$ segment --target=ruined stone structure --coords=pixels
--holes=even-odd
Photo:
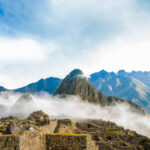
[[[80,134],[70,134],[56,133],[46,134],[35,132],[30,131],[25,133],[21,135],[1,135],[0,138],[0,150],[98,150],[98,148],[92,140],[91,136],[90,135]]]
[[[45,150],[45,145],[46,147],[45,142],[46,144],[45,139],[45,135],[37,132],[27,131],[25,131],[24,134],[20,135],[20,149],[18,150]]]
[[[90,135],[80,134],[62,134],[56,133],[58,134],[47,134],[46,137],[46,150],[98,150],[98,149],[95,144],[92,140],[92,139]]]
[[[20,139],[18,135],[0,135],[0,150],[20,150]]]
[[[100,150],[108,150],[112,149],[123,150],[132,150],[136,149],[141,150],[150,150],[150,138],[137,134],[135,131],[127,130],[120,126],[118,126],[114,123],[101,120],[83,120],[73,121],[69,119],[49,119],[47,114],[41,111],[31,113],[28,118],[21,120],[15,117],[8,117],[0,119],[0,150]]]

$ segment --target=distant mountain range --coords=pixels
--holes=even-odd
[[[18,92],[27,93],[25,92],[32,93],[42,92],[41,91],[47,92],[51,94],[54,94],[56,90],[61,82],[61,79],[52,77],[45,79],[41,79],[38,81],[34,83],[32,83],[28,85],[14,90],[16,92]]]
[[[104,71],[106,70],[102,70],[99,72],[91,74],[89,79],[88,79],[93,85],[98,92],[102,92],[107,95],[110,96],[114,96],[125,99],[129,101],[131,101],[144,107],[149,113],[150,111],[150,72],[133,71],[129,73],[123,70],[118,71],[118,73],[110,72]],[[62,83],[62,79],[51,77],[46,79],[42,79],[36,82],[20,88],[12,90],[9,90],[1,86],[0,87],[0,91],[10,91],[26,93],[26,92],[31,93],[37,93],[42,91],[47,92],[54,95],[56,93],[54,92],[59,93],[58,86]],[[71,90],[75,87],[71,87],[70,92],[71,94]],[[79,72],[80,76],[83,73]],[[88,87],[89,86],[85,87],[88,88]],[[80,89],[75,89],[78,90]]]
[[[97,91],[99,91],[103,92],[107,95],[111,96],[115,96],[126,99],[126,100],[134,102],[142,106],[148,110],[146,111],[150,111],[150,88],[147,86],[148,85],[150,81],[150,76],[149,78],[150,73],[148,72],[136,72],[134,71],[130,73],[128,73],[123,70],[119,71],[118,73],[110,72],[110,73],[104,70],[101,71],[90,75],[89,81],[93,84]],[[143,84],[147,82],[147,85],[145,84]]]
[[[133,77],[142,82],[148,87],[150,88],[150,71],[146,71],[142,72],[143,71],[138,71],[126,72],[125,70],[121,70],[117,72],[119,73],[118,74],[122,75],[120,74]]]

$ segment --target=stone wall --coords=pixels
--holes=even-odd
[[[95,144],[92,140],[91,137],[84,134],[80,135],[82,134],[64,134],[57,133],[53,134],[46,134],[46,150],[98,150],[97,146]]]
[[[24,134],[20,136],[20,150],[45,150],[45,135],[38,132],[32,131],[27,131],[25,132],[24,133]]]
[[[51,120],[49,125],[47,125],[39,127],[39,128],[42,132],[50,134],[48,133],[54,133],[54,131],[57,125],[57,120]]]
[[[44,134],[39,132],[31,131],[27,131],[29,132],[24,132],[24,134],[20,135],[1,135],[0,138],[0,150],[98,150],[97,146],[95,144],[92,140],[91,136],[90,135],[80,134],[68,134],[58,133]]]
[[[99,146],[97,145],[96,144],[92,139],[92,136],[90,135],[86,135],[87,137],[87,150],[99,150]]]
[[[18,135],[0,135],[0,150],[21,150],[19,149],[20,147],[20,140]]]

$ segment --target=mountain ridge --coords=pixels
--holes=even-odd
[[[119,97],[125,99],[129,101],[135,102],[135,103],[145,107],[148,111],[150,107],[150,98],[149,100],[150,94],[150,88],[145,85],[139,80],[127,74],[124,70],[120,70],[118,73],[110,72],[111,73],[104,71],[106,72],[102,71],[92,74],[91,75],[89,79],[89,81],[93,84],[97,91],[100,91],[106,94],[106,95]],[[105,77],[104,75],[105,73]]]
[[[105,70],[101,70],[101,71],[91,74],[90,78],[88,79],[92,84],[98,92],[102,92],[109,96],[114,96],[131,101],[146,108],[148,110],[150,110],[150,98],[149,100],[150,94],[150,88],[141,81],[145,80],[144,81],[149,81],[148,79],[150,72],[146,72],[138,71],[127,72],[124,70],[119,70],[117,73],[113,72],[108,72]],[[27,92],[30,93],[47,92],[50,94],[54,95],[55,92],[62,81],[62,79],[53,77],[51,77],[44,79],[40,79],[39,81],[32,83],[20,88],[12,90],[7,89],[4,87],[0,86],[0,92],[9,91],[25,93]],[[76,70],[78,74],[78,76],[83,77],[83,72],[80,71],[82,70]],[[141,78],[144,80],[139,80]]]
[[[43,92],[41,91],[46,92],[50,93],[48,94],[53,94],[59,85],[61,81],[61,79],[53,77],[48,77],[50,78],[42,79],[41,79],[36,82],[32,83],[20,88],[12,90],[15,92],[27,93],[26,92],[32,93]]]

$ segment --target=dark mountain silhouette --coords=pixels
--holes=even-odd
[[[6,87],[0,86],[0,92],[8,91],[8,89],[4,88]]]

